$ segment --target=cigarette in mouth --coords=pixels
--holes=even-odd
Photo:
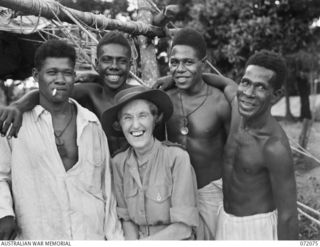
[[[57,91],[56,87],[54,90],[53,88],[52,95],[53,96],[55,96],[57,92]]]

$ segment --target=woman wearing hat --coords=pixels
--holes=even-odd
[[[118,216],[122,221],[126,239],[133,239],[156,240],[162,239],[167,240],[192,239],[194,230],[198,223],[198,212],[196,202],[197,185],[195,175],[187,152],[178,146],[158,141],[153,134],[156,124],[162,120],[166,121],[171,116],[173,109],[171,101],[165,93],[159,90],[153,90],[142,87],[133,87],[120,91],[115,97],[115,105],[102,114],[102,124],[108,136],[117,136],[124,135],[130,146],[125,150],[113,156],[112,164]]]

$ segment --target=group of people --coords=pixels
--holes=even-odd
[[[247,62],[244,74],[239,84],[223,76],[201,73],[206,57],[206,44],[201,34],[190,28],[184,28],[175,34],[169,54],[170,76],[163,81],[173,86],[161,84],[162,88],[169,87],[167,91],[126,84],[131,64],[131,49],[129,43],[122,33],[115,31],[108,32],[99,42],[97,50],[96,68],[102,83],[88,83],[74,84],[76,55],[73,47],[64,41],[50,40],[41,45],[35,55],[34,79],[39,82],[39,89],[28,94],[10,106],[0,108],[0,178],[0,239],[94,239],[185,240],[257,240],[298,239],[298,231],[296,195],[296,186],[290,147],[284,131],[271,115],[271,106],[282,94],[282,86],[286,76],[286,66],[283,57],[271,51],[261,51],[252,55]]]

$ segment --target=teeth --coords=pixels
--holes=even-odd
[[[57,89],[55,87],[52,92],[52,96],[55,96],[57,92]]]
[[[144,131],[132,131],[131,134],[135,137],[137,137],[143,135]]]
[[[244,105],[248,106],[252,106],[254,105],[248,102],[243,102]]]
[[[176,81],[181,82],[183,82],[187,79],[184,77],[180,77],[176,79],[178,80]]]
[[[120,76],[118,75],[109,75],[107,76],[110,81],[118,81],[120,78]]]
[[[250,103],[246,102],[242,102],[241,104],[243,108],[250,109],[254,107],[254,105]]]

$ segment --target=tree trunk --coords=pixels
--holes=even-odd
[[[312,125],[312,120],[308,119],[303,119],[302,128],[299,138],[299,145],[305,149],[307,148],[307,146],[310,134],[310,130]]]
[[[290,106],[290,102],[288,88],[288,80],[286,80],[285,85],[285,104],[286,108],[285,117],[286,119],[291,121],[295,119],[294,118],[291,112]]]
[[[312,114],[311,114],[309,97],[310,95],[310,90],[308,78],[305,76],[298,76],[297,79],[297,85],[300,97],[300,101],[301,105],[300,110],[300,118],[301,120],[306,119],[310,119],[312,118]]]
[[[142,79],[147,85],[151,87],[156,81],[159,76],[159,71],[158,64],[156,60],[156,51],[155,47],[151,41],[145,36],[139,35],[138,40],[140,49],[141,65],[142,75]],[[143,0],[138,0],[138,20],[147,24],[151,24],[153,17],[150,4]]]
[[[68,22],[74,24],[73,17],[91,27],[103,30],[120,30],[124,32],[136,35],[144,35],[150,37],[156,37],[154,36],[162,37],[166,35],[163,29],[159,27],[153,26],[148,23],[129,21],[123,21],[111,19],[108,18],[103,15],[98,15],[88,12],[84,12],[80,11],[70,8],[66,7],[55,1],[49,0],[43,1],[45,0],[0,0],[0,6],[23,12],[24,15],[33,15],[38,16],[40,15],[48,19],[57,19],[57,17],[62,21]]]

